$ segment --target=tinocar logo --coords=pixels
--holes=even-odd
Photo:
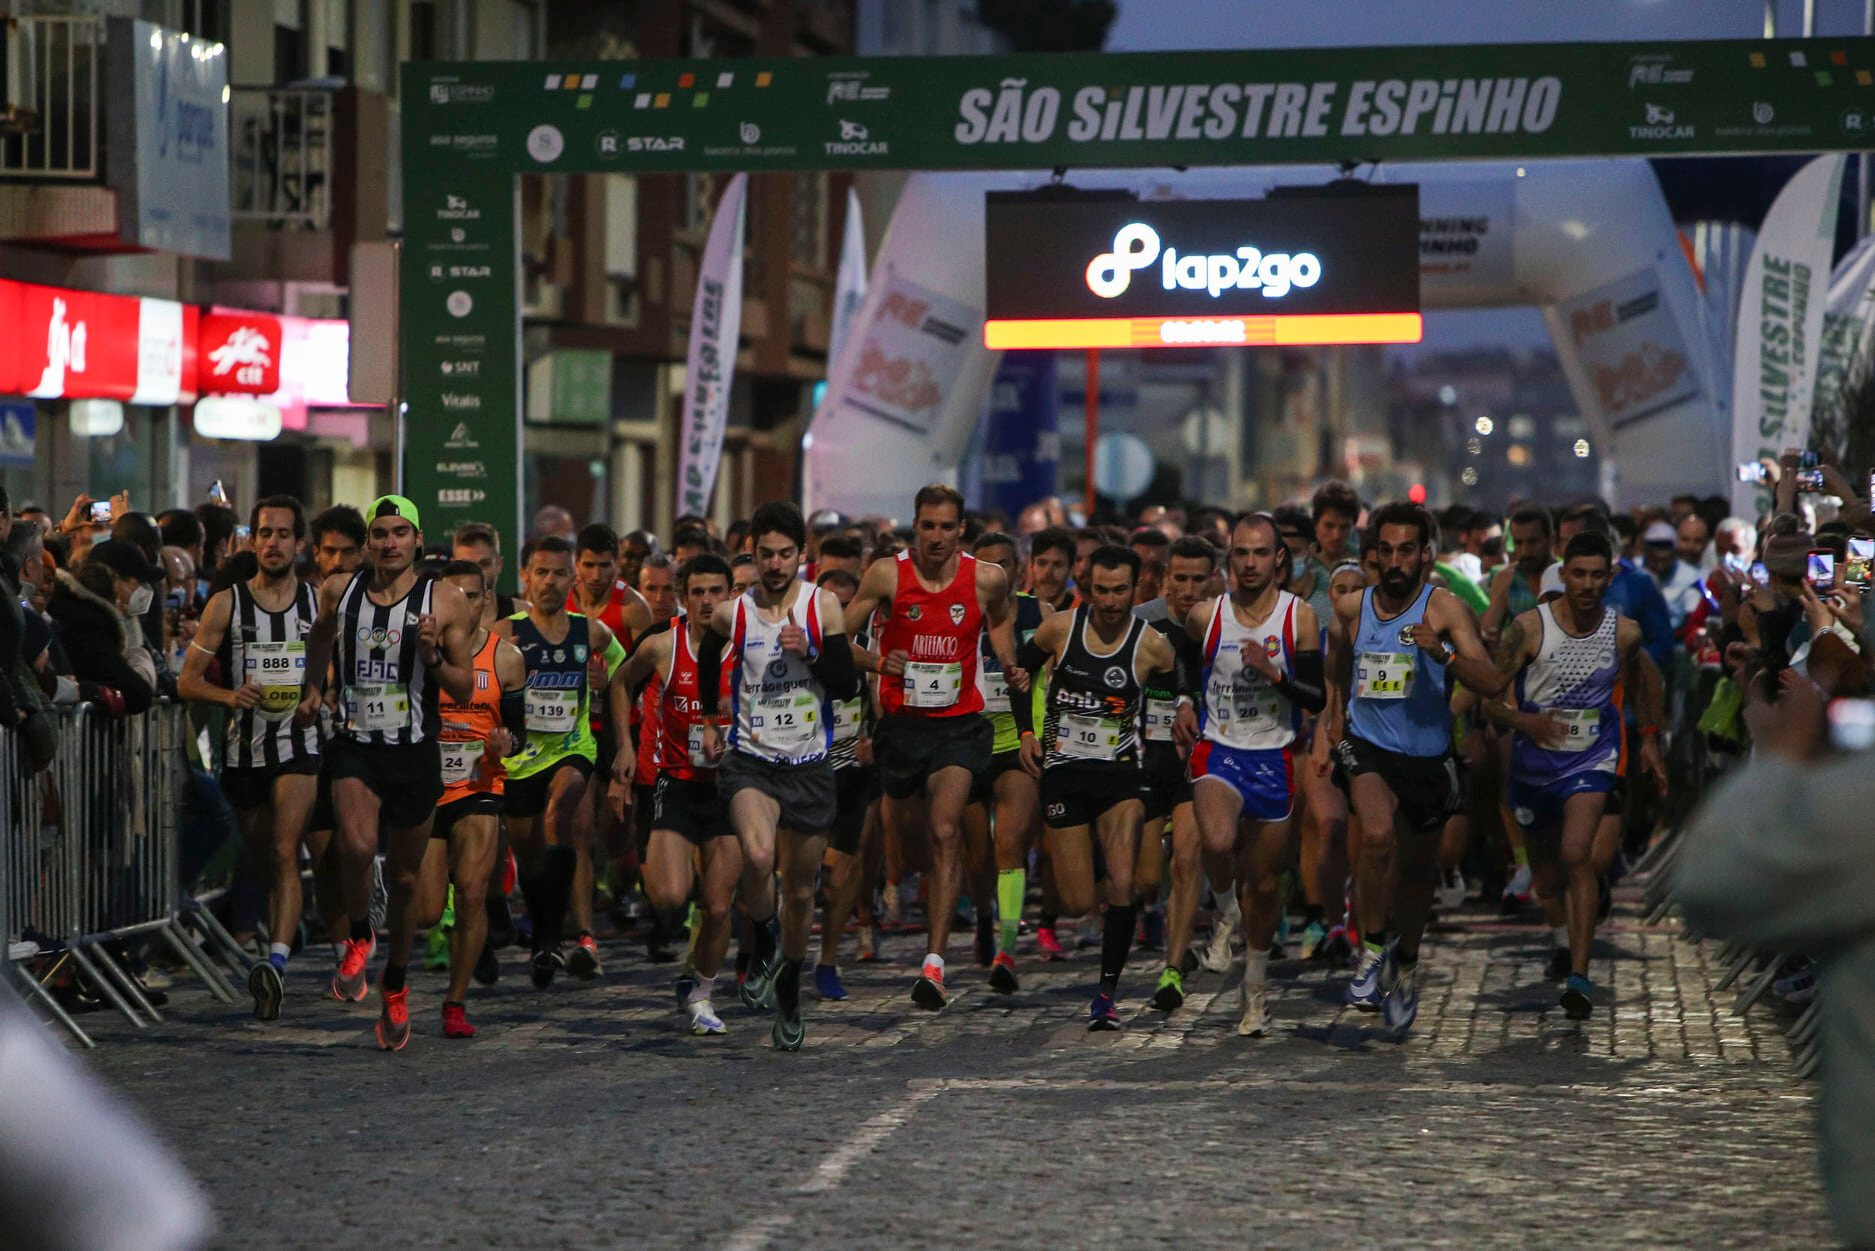
[[[1281,298],[1294,288],[1311,288],[1322,278],[1322,262],[1312,253],[1267,253],[1248,245],[1237,248],[1234,254],[1180,254],[1173,248],[1162,248],[1158,232],[1143,222],[1124,224],[1114,237],[1111,251],[1096,255],[1086,267],[1086,283],[1092,294],[1110,300],[1128,291],[1133,273],[1159,261],[1163,290],[1207,291],[1214,299],[1227,290],[1260,290],[1265,298]]]

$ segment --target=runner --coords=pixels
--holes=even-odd
[[[990,767],[976,777],[966,817],[966,831],[977,842],[972,852],[982,871],[972,893],[977,902],[979,942],[985,937],[988,903],[993,889],[998,919],[988,981],[991,990],[1007,995],[1019,989],[1014,953],[1027,886],[1027,855],[1039,832],[1040,803],[1038,782],[1022,766],[1018,733],[1011,699],[1032,699],[1031,694],[1011,690],[987,632],[982,632],[977,681],[994,737]],[[1020,570],[1016,538],[1001,531],[989,531],[977,538],[973,553],[977,560],[1002,566],[1010,586],[1016,585]],[[1044,619],[1040,602],[1031,595],[1017,593],[1013,599],[1015,641],[1018,648],[1032,639]]]
[[[1348,795],[1333,779],[1334,746],[1318,715],[1313,721],[1307,762],[1300,772],[1299,787],[1307,815],[1301,844],[1304,869],[1313,873],[1317,886],[1317,900],[1307,906],[1304,927],[1298,943],[1298,955],[1305,960],[1319,956],[1337,968],[1352,955],[1358,932],[1351,924],[1349,886],[1351,857]],[[1358,597],[1368,584],[1360,564],[1350,561],[1336,566],[1329,575],[1330,611],[1345,597]]]
[[[702,728],[706,759],[719,760],[719,784],[744,855],[742,896],[756,929],[758,964],[745,984],[744,997],[754,1006],[772,997],[776,1015],[771,1036],[778,1050],[798,1051],[806,1036],[799,1005],[800,977],[810,934],[816,877],[837,810],[837,790],[830,758],[834,700],[849,700],[862,689],[835,596],[798,580],[807,532],[798,508],[789,503],[770,503],[757,508],[750,526],[760,577],[749,593],[718,605],[699,647],[699,687],[704,717],[714,717],[726,647],[733,713],[725,753],[723,736],[712,721]],[[780,914],[780,958],[776,961],[770,923]],[[779,866],[783,904],[778,909],[773,879]]]
[[[949,1002],[944,983],[944,958],[958,895],[962,814],[975,776],[988,769],[994,746],[993,727],[979,715],[984,703],[976,682],[980,630],[991,630],[993,650],[1009,668],[1014,654],[1010,589],[1004,569],[960,551],[964,503],[956,489],[934,482],[914,496],[914,546],[889,561],[874,561],[844,615],[849,634],[863,627],[877,609],[886,611],[877,653],[855,653],[860,667],[880,674],[879,697],[883,713],[873,741],[885,797],[883,811],[889,830],[904,843],[928,833],[932,866],[926,900],[929,928],[927,954],[911,996],[919,1007],[938,1011]]]
[[[474,675],[470,700],[459,702],[444,694],[439,710],[443,789],[421,871],[414,923],[419,929],[438,924],[453,893],[453,922],[448,931],[449,987],[441,1012],[444,1037],[471,1038],[476,1032],[466,1015],[466,992],[472,973],[491,981],[478,965],[495,957],[486,944],[489,922],[485,896],[497,854],[506,773],[502,762],[525,737],[524,689],[526,674],[523,658],[511,644],[478,622],[483,604],[493,593],[482,567],[468,560],[452,560],[440,571],[444,581],[460,590],[478,620],[472,644]]]
[[[1506,686],[1479,639],[1471,614],[1450,592],[1429,585],[1431,519],[1419,505],[1398,502],[1379,507],[1371,519],[1379,585],[1337,602],[1328,637],[1333,661],[1330,704],[1320,731],[1329,733],[1363,833],[1356,873],[1356,907],[1362,943],[1346,995],[1348,1003],[1363,1010],[1383,1008],[1387,1029],[1402,1037],[1416,1019],[1419,946],[1436,883],[1436,841],[1448,815],[1463,801],[1456,763],[1452,755],[1448,675],[1490,698]],[[1387,929],[1390,918],[1398,934],[1391,946]]]
[[[1284,588],[1290,576],[1290,556],[1274,520],[1264,513],[1242,515],[1234,525],[1228,561],[1229,591],[1185,617],[1190,637],[1199,641],[1203,659],[1203,713],[1190,765],[1195,813],[1207,858],[1240,863],[1246,948],[1238,1034],[1261,1038],[1270,1028],[1266,971],[1280,913],[1279,879],[1292,858],[1291,821],[1296,790],[1294,749],[1304,712],[1320,712],[1326,701],[1319,626],[1310,605]]]
[[[452,536],[452,559],[474,562],[482,571],[490,593],[484,597],[483,625],[492,626],[494,622],[525,610],[526,604],[499,590],[505,564],[501,550],[499,533],[493,526],[480,522],[469,522],[459,526]]]
[[[305,681],[308,634],[316,614],[315,592],[295,574],[295,556],[305,528],[304,510],[296,498],[277,494],[260,500],[251,512],[249,547],[259,563],[255,575],[213,595],[205,607],[178,680],[177,695],[185,701],[219,704],[228,709],[220,784],[236,813],[249,857],[268,886],[269,956],[251,967],[248,980],[256,1020],[277,1020],[284,988],[283,977],[304,906],[298,853],[317,794],[321,736],[316,723],[298,724],[294,717]],[[328,834],[306,842],[315,862],[325,853]],[[211,660],[219,667],[219,682],[207,678]]]
[[[1115,1004],[1118,982],[1133,940],[1136,915],[1134,872],[1144,811],[1141,730],[1145,686],[1150,675],[1177,669],[1172,644],[1132,613],[1140,557],[1127,547],[1105,544],[1089,554],[1086,604],[1046,619],[1016,658],[1023,679],[1049,668],[1046,720],[1041,739],[1035,735],[1032,703],[1019,697],[1012,702],[1024,768],[1041,782],[1045,834],[1063,907],[1080,916],[1096,909],[1094,838],[1098,838],[1106,867],[1105,909],[1099,985],[1089,1009],[1089,1030],[1116,1030],[1123,1026]]]
[[[1145,693],[1144,762],[1146,776],[1144,838],[1162,838],[1168,826],[1172,842],[1171,877],[1165,963],[1151,1002],[1158,1011],[1171,1012],[1184,1003],[1184,966],[1199,898],[1202,840],[1194,811],[1193,790],[1186,770],[1192,744],[1192,721],[1180,725],[1180,712],[1193,706],[1191,691],[1200,689],[1198,674],[1204,660],[1185,626],[1204,595],[1217,563],[1217,552],[1203,539],[1187,535],[1170,545],[1164,586],[1166,615],[1150,624],[1172,645],[1179,667],[1171,683],[1156,675]],[[1227,965],[1230,927],[1219,925]],[[1215,881],[1229,882],[1229,874],[1219,874]]]
[[[848,997],[838,971],[838,954],[842,930],[859,901],[864,882],[864,855],[878,835],[878,774],[872,765],[870,731],[872,708],[865,681],[861,679],[859,692],[850,698],[834,701],[831,755],[836,784],[837,813],[829,834],[823,877],[824,904],[821,916],[821,947],[813,970],[816,992],[824,1000],[840,1001]],[[823,568],[816,585],[834,595],[842,610],[858,591],[859,577],[847,568]],[[854,542],[836,533],[823,541],[821,553],[825,565],[829,547]],[[863,633],[853,638],[862,649],[869,641]]]
[[[713,989],[729,942],[733,898],[743,867],[741,851],[718,794],[716,773],[704,755],[697,650],[718,606],[729,598],[729,568],[720,557],[704,552],[684,564],[677,579],[685,612],[644,637],[617,680],[629,690],[649,681],[658,709],[645,732],[654,736],[654,758],[657,774],[644,867],[645,893],[675,934],[701,875],[699,928],[689,965],[675,983],[679,1007],[694,1035],[713,1036],[727,1032],[713,1005]],[[620,752],[611,765],[617,793],[631,783],[634,770],[630,757]]]
[[[1566,960],[1561,1005],[1570,1020],[1591,1016],[1594,990],[1588,974],[1599,900],[1600,851],[1612,858],[1615,839],[1600,849],[1597,836],[1605,811],[1618,810],[1620,775],[1626,751],[1623,710],[1625,692],[1631,685],[1639,705],[1640,760],[1665,792],[1666,775],[1657,740],[1661,714],[1661,684],[1642,648],[1642,627],[1604,602],[1616,559],[1607,537],[1586,531],[1568,540],[1561,565],[1565,596],[1518,615],[1504,629],[1496,654],[1498,670],[1516,683],[1503,702],[1488,702],[1485,714],[1512,731],[1511,800],[1517,821],[1524,827],[1537,897],[1552,928],[1554,951]]]
[[[382,826],[387,854],[389,948],[381,982],[382,1005],[375,1033],[381,1049],[401,1050],[409,1041],[406,972],[415,926],[412,906],[437,802],[442,792],[438,687],[459,702],[472,697],[475,614],[457,587],[417,572],[413,564],[423,545],[418,510],[406,497],[382,496],[368,508],[367,565],[349,579],[329,578],[319,589],[316,618],[306,640],[305,685],[294,719],[303,728],[313,724],[324,693],[329,665],[336,659],[336,686],[345,715],[329,747],[348,934],[331,987],[336,999],[359,1002],[367,994],[366,969],[377,939],[368,919],[373,865]]]
[[[516,645],[526,664],[526,741],[508,761],[504,803],[512,843],[523,865],[522,884],[533,924],[531,975],[535,986],[545,990],[564,967],[587,979],[601,972],[596,943],[589,931],[578,936],[575,966],[559,950],[565,917],[570,905],[577,860],[574,844],[581,832],[579,813],[598,752],[590,721],[593,657],[602,658],[608,678],[626,658],[624,650],[604,623],[566,610],[573,573],[573,544],[551,534],[528,543],[522,552],[523,584],[531,608],[495,622],[494,632]],[[629,716],[625,687],[606,683],[611,717],[623,725]]]
[[[349,576],[357,571],[363,559],[363,549],[366,539],[366,529],[363,517],[356,508],[341,504],[327,509],[314,517],[308,527],[312,545],[312,553],[318,581],[339,576]]]

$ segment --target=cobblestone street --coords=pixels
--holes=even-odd
[[[1275,1036],[1238,1039],[1234,981],[1197,974],[1186,1007],[1167,1018],[1143,1006],[1158,964],[1138,956],[1124,986],[1125,1033],[1089,1036],[1083,1022],[1096,955],[1048,966],[1025,956],[1021,994],[992,997],[979,970],[952,962],[959,999],[940,1016],[917,1012],[907,997],[922,936],[905,933],[885,943],[887,963],[848,966],[849,1001],[808,1004],[808,1045],[798,1056],[769,1050],[767,1022],[718,996],[731,1035],[693,1040],[670,1007],[666,968],[647,967],[637,944],[608,943],[605,979],[533,991],[512,949],[497,987],[471,995],[476,1040],[445,1043],[437,1030],[440,976],[413,974],[414,1040],[402,1055],[380,1055],[369,1033],[376,1001],[347,1008],[322,999],[322,951],[295,961],[282,1022],[266,1027],[179,980],[165,1021],[140,1036],[100,1014],[87,1019],[102,1043],[89,1061],[143,1110],[205,1182],[228,1243],[785,1246],[906,1244],[1201,1245],[1824,1245],[1830,1240],[1815,1179],[1812,1087],[1791,1078],[1784,1038],[1765,1009],[1734,1018],[1731,993],[1714,996],[1716,949],[1639,927],[1631,904],[1619,906],[1593,971],[1604,995],[1589,1023],[1566,1023],[1543,976],[1544,932],[1475,915],[1434,936],[1417,1029],[1404,1046],[1380,1038],[1377,1019],[1340,1007],[1341,975],[1278,962]]]

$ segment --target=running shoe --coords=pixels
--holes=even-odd
[[[1514,915],[1528,905],[1531,899],[1531,872],[1528,865],[1524,864],[1517,867],[1512,877],[1505,887],[1500,902],[1500,915]]]
[[[1123,1021],[1118,1013],[1112,996],[1104,993],[1097,993],[1089,1007],[1088,1028],[1090,1032],[1100,1032],[1117,1031],[1123,1029]]]
[[[985,909],[978,908],[974,929],[974,953],[978,966],[985,967],[992,965],[996,952],[996,934],[993,920]]]
[[[464,1005],[455,1003],[445,1002],[441,1008],[443,1037],[465,1039],[473,1037],[476,1032],[474,1026],[468,1021]]]
[[[342,943],[340,961],[331,984],[331,994],[339,1001],[360,1002],[368,993],[366,967],[375,950],[375,933],[364,941],[347,939]]]
[[[837,966],[816,963],[813,974],[816,991],[820,999],[828,1001],[838,1001],[848,999],[848,993],[841,980]]]
[[[1353,930],[1345,925],[1335,925],[1328,930],[1320,947],[1320,956],[1335,968],[1347,965],[1358,944],[1358,939]]]
[[[915,1005],[926,1010],[937,1011],[947,1006],[949,1000],[944,985],[942,968],[927,961],[912,991],[912,999]]]
[[[739,980],[738,995],[744,1006],[756,1010],[772,1010],[775,1005],[773,982],[775,971],[774,964],[757,965],[753,960],[746,978]]]
[[[697,981],[694,971],[690,966],[686,965],[682,972],[673,981],[673,989],[676,1001],[680,1009],[685,1007],[689,1000],[691,994],[697,985]]]
[[[1298,956],[1306,962],[1322,952],[1329,932],[1319,920],[1311,920],[1305,926],[1300,936]]]
[[[1586,1020],[1591,1016],[1593,986],[1587,977],[1571,973],[1560,996],[1560,1004],[1568,1020]]]
[[[422,968],[431,971],[447,971],[450,962],[448,938],[448,931],[440,923],[426,930]]]
[[[1178,969],[1168,965],[1161,973],[1154,993],[1150,1001],[1151,1007],[1165,1013],[1171,1013],[1182,1005],[1185,997],[1182,984],[1184,978]]]
[[[1001,994],[1014,994],[1019,988],[1019,983],[1015,972],[1016,964],[1014,957],[1008,953],[998,953],[994,958],[988,980],[991,991]]]
[[[1546,975],[1549,980],[1558,981],[1566,979],[1571,974],[1572,962],[1569,948],[1565,945],[1553,945],[1546,966]]]
[[[407,1045],[411,1033],[407,1005],[408,987],[393,992],[385,990],[382,995],[383,1002],[380,1016],[374,1028],[375,1035],[380,1048],[387,1051],[400,1051]]]
[[[557,949],[539,951],[533,954],[531,965],[531,974],[533,985],[538,989],[546,989],[552,985],[557,974],[568,966],[566,957]]]
[[[1266,1037],[1272,1022],[1272,1015],[1268,1006],[1267,987],[1262,984],[1252,985],[1246,982],[1240,986],[1241,1008],[1237,1032],[1240,1037]]]
[[[857,942],[858,948],[857,961],[864,963],[876,962],[878,958],[877,949],[878,927],[872,923],[858,927]]]
[[[688,1017],[690,1033],[697,1036],[721,1036],[726,1034],[726,1026],[715,1012],[711,1001],[708,997],[687,1002],[682,1006]]]
[[[778,1012],[771,1030],[771,1040],[778,1051],[792,1052],[799,1051],[803,1044],[805,1036],[804,1022],[798,1014],[791,1019]]]
[[[1155,907],[1142,914],[1137,949],[1143,952],[1154,952],[1162,950],[1164,945],[1165,918],[1163,908]]]
[[[492,943],[485,942],[481,953],[472,972],[472,976],[477,983],[484,986],[493,985],[500,978],[500,963]]]
[[[599,951],[596,941],[590,933],[582,933],[566,962],[567,972],[586,981],[596,978],[603,972]]]
[[[261,1021],[278,1020],[283,993],[283,980],[280,972],[269,960],[264,960],[251,967],[248,979],[248,987],[254,999],[254,1018]]]
[[[1043,959],[1052,961],[1067,959],[1067,954],[1059,942],[1053,926],[1040,926],[1036,932],[1038,948]]]
[[[1401,964],[1390,947],[1386,955],[1383,970],[1382,981],[1389,984],[1384,996],[1383,1017],[1386,1027],[1398,1038],[1403,1038],[1415,1022],[1418,1008],[1417,963],[1410,965]]]
[[[1363,945],[1354,955],[1353,976],[1345,991],[1345,1003],[1362,1011],[1374,1011],[1379,1009],[1385,996],[1382,988],[1383,958],[1381,953],[1375,952]]]
[[[1437,895],[1437,904],[1442,911],[1451,912],[1461,908],[1467,896],[1467,885],[1461,869],[1454,867],[1443,874],[1441,883]]]
[[[1220,913],[1214,922],[1210,938],[1200,956],[1200,966],[1208,972],[1223,973],[1230,967],[1232,956],[1231,950],[1233,927],[1228,923],[1225,914]]]

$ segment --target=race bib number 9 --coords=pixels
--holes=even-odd
[[[945,708],[953,706],[958,702],[962,685],[962,665],[957,662],[925,662],[907,661],[903,675],[905,703],[908,707],[929,708]]]
[[[1064,756],[1080,759],[1110,761],[1118,758],[1122,733],[1121,723],[1116,719],[1074,714],[1063,714],[1059,717],[1057,729],[1057,750]]]
[[[1356,698],[1379,700],[1398,700],[1407,698],[1411,691],[1416,670],[1414,656],[1409,653],[1362,652],[1357,655],[1355,693]]]

